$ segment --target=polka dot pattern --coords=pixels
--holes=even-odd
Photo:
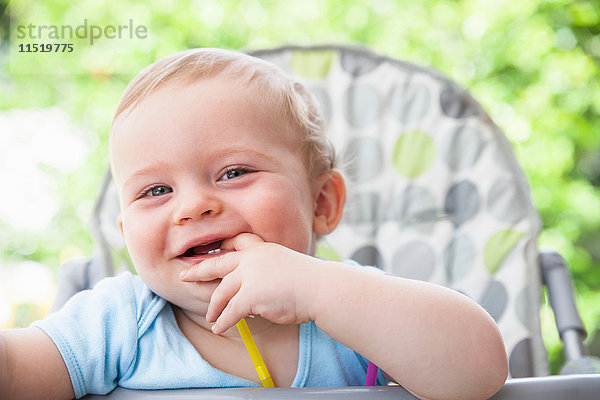
[[[442,157],[450,169],[456,172],[464,171],[470,168],[476,163],[480,156],[484,147],[484,143],[481,138],[481,134],[476,128],[461,124],[452,128],[448,134],[443,138],[441,147]]]
[[[378,229],[383,217],[382,199],[378,193],[370,192],[363,192],[350,195],[346,206],[343,218],[343,222],[351,227],[358,233],[365,236],[373,235]]]
[[[364,265],[375,266],[382,269],[385,269],[383,258],[377,247],[373,246],[363,246],[355,251],[350,258],[358,262],[359,264]]]
[[[492,317],[497,322],[499,321],[506,309],[508,301],[508,292],[502,283],[497,281],[490,281],[482,297],[480,298],[479,303]]]
[[[518,378],[529,377],[533,375],[533,371],[532,367],[533,363],[533,356],[531,350],[532,347],[530,339],[526,338],[517,343],[509,356],[509,364],[510,376],[513,378]]]
[[[452,118],[459,119],[475,115],[478,113],[478,107],[477,105],[464,90],[460,90],[453,85],[447,85],[442,91],[440,97],[440,105],[445,115],[446,115]]]
[[[369,74],[371,73],[381,64],[382,60],[376,57],[366,59],[361,55],[354,52],[348,51],[341,51],[341,66],[344,71],[354,77],[357,77]]]
[[[477,254],[476,246],[472,239],[467,234],[462,234],[454,237],[444,251],[444,259],[447,281],[451,284],[457,283],[466,277],[473,268]]]
[[[423,85],[412,81],[408,81],[401,84],[396,85],[392,91],[390,105],[390,111],[401,123],[406,124],[421,120],[430,107],[430,91]]]
[[[415,185],[411,185],[406,187],[398,197],[394,200],[394,218],[399,224],[401,228],[414,229],[424,233],[432,232],[438,213],[435,197],[431,191],[427,188]]]
[[[344,260],[332,247],[327,245],[324,243],[319,243],[316,250],[315,255],[316,257],[329,260],[336,261],[342,261]]]
[[[496,273],[501,266],[504,260],[507,256],[514,248],[523,235],[521,232],[510,230],[503,230],[492,235],[490,239],[486,243],[484,249],[484,261],[485,265],[491,274]]]
[[[427,243],[420,241],[412,241],[406,243],[398,248],[393,257],[392,262],[392,270],[395,275],[407,278],[428,281],[434,272],[436,261],[433,249]]]
[[[518,184],[511,180],[505,179],[500,179],[494,183],[489,191],[487,209],[491,215],[500,221],[506,221],[512,223],[516,223],[526,217],[527,207],[527,203],[523,201],[524,197],[521,192]]]
[[[429,135],[422,131],[416,130],[404,133],[400,136],[395,144],[393,158],[395,167],[400,174],[410,178],[414,178],[420,175],[429,169],[435,157],[435,149],[433,141]]]
[[[446,196],[445,203],[445,211],[450,215],[453,222],[457,227],[461,225],[473,217],[479,209],[479,196],[477,188],[472,182],[466,181],[461,181],[451,186]]]
[[[359,137],[351,139],[343,153],[343,164],[347,166],[345,171],[347,176],[351,181],[359,183],[363,182],[367,182],[377,177],[383,168],[383,150],[379,141],[374,138],[368,137]]]
[[[422,67],[386,58],[359,49],[327,47],[316,48],[284,48],[259,52],[257,55],[280,66],[306,84],[322,110],[328,134],[338,150],[342,151],[341,164],[347,178],[348,198],[339,227],[316,247],[318,256],[336,260],[352,258],[363,264],[372,264],[397,275],[445,284],[481,303],[499,325],[509,356],[511,377],[522,377],[547,373],[539,324],[540,283],[537,279],[537,250],[529,247],[536,244],[540,223],[531,206],[523,176],[505,139],[483,110],[467,91],[437,73]],[[116,215],[111,215],[106,224],[113,226]]]
[[[377,120],[380,114],[380,106],[381,100],[375,88],[370,85],[360,83],[353,85],[347,88],[343,101],[344,106],[343,110],[345,118],[351,126],[357,129],[363,129],[368,127]]]
[[[293,52],[291,64],[292,68],[292,72],[302,77],[309,78],[322,78],[328,75],[337,56],[336,51],[307,51],[305,52]]]

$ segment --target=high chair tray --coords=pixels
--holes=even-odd
[[[316,388],[273,389],[251,388],[196,389],[174,390],[131,390],[118,388],[106,396],[90,395],[83,398],[89,400],[143,400],[175,399],[204,400],[208,399],[223,400],[256,399],[305,399],[316,400],[337,399],[342,400],[374,399],[378,400],[391,399],[408,399],[412,400],[417,399],[400,386],[374,387]],[[546,377],[514,379],[507,381],[503,388],[490,399],[495,400],[595,400],[600,399],[600,374],[588,375],[550,376]]]

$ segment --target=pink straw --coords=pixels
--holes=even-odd
[[[365,386],[375,386],[376,384],[377,376],[379,367],[373,363],[369,361],[366,378],[365,382]]]

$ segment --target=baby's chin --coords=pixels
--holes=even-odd
[[[187,328],[194,328],[201,327],[209,332],[213,324],[207,322],[205,317],[208,307],[208,303],[203,307],[197,307],[193,309],[189,309],[183,308],[171,302],[171,306],[177,323],[181,331],[185,333]]]
[[[203,318],[206,314],[212,294],[221,282],[221,278],[207,282],[181,282],[178,277],[180,271],[173,272],[176,280],[171,283],[165,280],[158,282],[151,280],[146,280],[142,275],[141,277],[151,291],[168,302],[173,306],[187,313],[196,315]]]

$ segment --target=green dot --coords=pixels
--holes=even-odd
[[[395,167],[399,173],[409,178],[414,178],[420,175],[430,167],[434,159],[435,153],[435,148],[431,137],[423,131],[416,130],[407,132],[400,136],[395,145],[393,157]]]
[[[484,249],[484,263],[491,274],[496,273],[504,260],[511,250],[513,249],[524,234],[520,232],[509,230],[506,230],[495,233],[487,242]]]
[[[332,261],[342,261],[342,257],[331,247],[330,246],[323,243],[319,243],[316,250],[315,257]]]
[[[308,78],[322,78],[328,75],[333,64],[336,54],[333,50],[329,51],[294,51],[292,54],[292,70],[300,76]]]

